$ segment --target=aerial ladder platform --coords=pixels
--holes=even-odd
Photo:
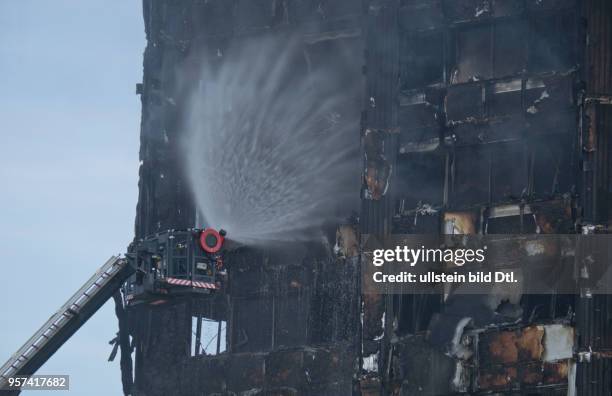
[[[80,289],[56,312],[44,324],[8,361],[0,367],[0,392],[8,387],[10,377],[19,376],[28,376],[33,374],[115,293],[119,290],[128,277],[134,273],[134,269],[127,259],[116,256],[112,256],[90,279],[86,281]]]

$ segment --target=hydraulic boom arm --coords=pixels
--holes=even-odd
[[[0,369],[0,390],[6,387],[11,376],[25,376],[33,374],[85,323],[122,285],[125,281],[134,271],[133,267],[123,258],[113,256],[55,313],[48,320]]]

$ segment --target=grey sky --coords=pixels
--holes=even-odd
[[[0,0],[0,280],[0,298],[2,321],[0,328],[0,365],[112,254],[123,252],[132,237],[137,191],[140,102],[134,87],[142,78],[142,54],[145,44],[140,0]],[[117,327],[112,302],[107,304],[38,372],[42,374],[70,374],[72,395],[120,395],[121,391],[118,358],[112,364],[106,361],[111,349],[107,342],[116,335]],[[65,392],[39,392],[23,392],[35,395],[61,395]]]

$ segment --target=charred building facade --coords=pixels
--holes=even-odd
[[[391,295],[371,292],[361,283],[362,237],[413,234],[561,234],[607,232],[610,220],[612,104],[612,3],[603,0],[143,0],[147,45],[144,56],[144,81],[136,87],[142,99],[140,190],[136,222],[136,239],[171,229],[188,229],[198,226],[196,204],[180,157],[189,81],[203,63],[224,64],[224,55],[254,36],[301,37],[294,80],[316,68],[331,69],[347,93],[342,107],[362,126],[354,130],[354,141],[361,149],[356,171],[361,173],[360,215],[350,217],[327,236],[328,242],[294,242],[266,248],[240,248],[228,254],[228,282],[222,291],[205,297],[183,297],[124,308],[116,299],[121,333],[123,383],[126,394],[145,395],[440,395],[462,394],[547,395],[607,395],[612,393],[612,304],[610,296],[560,293],[475,296],[453,300],[447,293]]]

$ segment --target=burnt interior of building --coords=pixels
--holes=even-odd
[[[612,119],[612,2],[605,0],[143,0],[146,41],[143,82],[136,87],[142,101],[140,190],[136,221],[136,240],[163,230],[195,228],[197,209],[180,159],[184,112],[188,96],[180,79],[203,62],[224,62],[218,57],[251,38],[299,36],[308,66],[296,66],[296,80],[312,66],[334,70],[348,93],[346,103],[362,126],[353,132],[361,184],[354,192],[359,214],[345,213],[346,222],[325,230],[327,241],[284,243],[268,248],[245,247],[229,253],[229,281],[224,291],[204,297],[181,297],[163,303],[124,308],[116,298],[121,336],[121,362],[124,393],[138,395],[438,395],[465,394],[528,395],[611,395],[612,391],[612,304],[609,295],[568,294],[489,296],[449,299],[447,295],[399,295],[370,293],[361,286],[361,237],[365,235],[420,234],[560,234],[607,232],[610,219]]]

